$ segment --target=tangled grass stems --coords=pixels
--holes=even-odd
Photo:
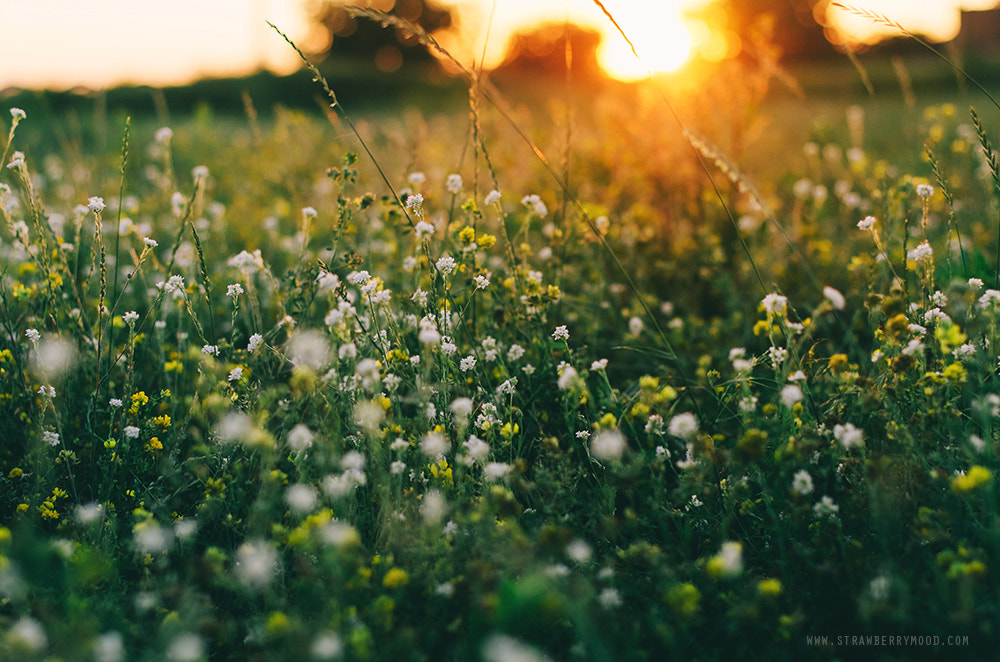
[[[925,146],[925,153],[930,164],[935,181],[945,198],[948,208],[947,235],[950,239],[953,230],[954,231],[962,263],[963,274],[967,280],[970,276],[965,247],[963,241],[960,227],[956,222],[955,215],[954,198],[947,181],[942,173],[939,162],[930,146]],[[946,255],[949,277],[953,276],[951,250]]]
[[[708,146],[707,142],[697,137],[685,125],[660,86],[656,85],[651,70],[648,70],[648,77],[654,84],[660,98],[668,109],[672,117],[697,155],[701,169],[707,176],[715,194],[730,222],[760,286],[762,294],[767,294],[768,288],[765,284],[752,254],[735,216],[726,201],[705,160],[706,156],[715,160],[721,166],[725,165],[725,172],[728,176],[737,178],[733,181],[743,190],[750,192],[762,210],[767,210],[767,206],[749,181],[717,151]],[[633,55],[639,62],[643,62],[631,39],[604,4],[598,0],[592,0],[628,44]],[[792,249],[797,252],[797,248],[790,241],[781,226],[776,221],[773,214],[768,214],[769,220],[776,225]],[[809,274],[809,264],[804,260],[799,261]]]
[[[510,125],[529,148],[577,211],[602,246],[626,281],[627,285],[640,304],[647,318],[652,324],[660,341],[667,350],[686,385],[690,386],[694,383],[689,379],[680,363],[680,357],[673,349],[656,316],[639,290],[632,276],[604,235],[599,230],[581,202],[570,190],[563,179],[551,164],[543,151],[517,124],[501,106],[490,92],[483,90],[484,96]],[[422,44],[433,48],[447,58],[468,81],[474,81],[476,76],[457,60],[430,35],[420,27],[406,20],[382,11],[357,7],[348,7],[349,14],[356,16],[364,16],[380,22],[385,26],[391,25],[414,35]],[[315,76],[320,74],[292,42],[272,25],[285,40],[289,42],[306,62]],[[699,403],[692,397],[692,405],[701,412]],[[320,75],[321,81],[330,96],[332,92]]]
[[[296,45],[294,41],[273,24],[268,22],[269,26],[295,51],[314,77],[314,81],[320,83],[331,102],[330,106],[337,111],[347,124],[376,168],[384,183],[395,199],[398,206],[411,229],[415,229],[415,226],[406,207],[377,159],[372,152],[367,143],[361,135],[353,121],[339,102],[335,93],[325,78],[316,67]]]

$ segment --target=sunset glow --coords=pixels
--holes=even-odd
[[[300,44],[308,45],[311,32],[308,17],[309,0],[174,0],[169,3],[137,3],[132,0],[0,0],[0,35],[8,51],[17,55],[0,70],[0,89],[9,86],[66,88],[80,85],[99,87],[128,83],[183,84],[200,77],[244,75],[264,67],[285,75],[301,66],[295,54],[265,24],[271,20]],[[717,60],[734,54],[733,42],[718,34],[717,27],[686,17],[683,12],[706,5],[712,0],[604,0],[604,4],[631,39],[641,59],[637,60],[629,47],[593,0],[438,0],[456,11],[461,32],[441,39],[464,64],[483,59],[487,69],[502,61],[510,34],[543,22],[572,22],[602,32],[604,43],[599,55],[603,67],[612,76],[627,80],[643,78],[651,72],[674,70],[693,56]],[[959,9],[984,9],[996,5],[996,0],[859,0],[845,3],[880,14],[936,41],[952,39],[958,31]],[[830,10],[829,20],[854,42],[864,43],[886,36],[887,29],[843,10]]]
[[[623,80],[645,79],[650,73],[671,71],[681,66],[690,56],[693,43],[691,34],[683,18],[680,3],[659,3],[655,9],[644,7],[639,3],[620,3],[621,7],[615,18],[636,49],[636,54],[618,32],[607,32],[599,54],[601,65],[610,76]]]
[[[904,0],[839,0],[841,5],[882,15],[890,20],[898,23],[905,29],[915,34],[925,35],[933,41],[945,41],[955,38],[960,28],[960,10],[986,10],[997,6],[997,0],[915,0],[911,2]],[[898,36],[898,31],[848,9],[832,7],[828,10],[827,19],[844,37],[850,44],[870,44],[887,37]]]

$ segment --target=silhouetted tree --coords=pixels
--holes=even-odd
[[[827,38],[823,24],[826,8],[831,0],[716,0],[701,12],[716,27],[723,27],[739,37],[741,44],[741,52],[752,57],[757,49],[766,43],[776,48],[784,59],[797,58],[816,58],[834,55],[837,51]]]
[[[310,7],[311,16],[325,33],[327,47],[316,54],[328,61],[350,62],[375,65],[383,71],[395,71],[404,65],[430,67],[436,65],[437,60],[414,36],[403,30],[382,26],[379,22],[351,15],[347,6],[367,7],[391,13],[420,27],[429,34],[452,27],[454,23],[452,12],[430,0],[377,0],[349,2],[345,0],[315,0]]]
[[[493,70],[491,77],[497,80],[531,77],[535,79],[561,77],[565,76],[567,63],[566,40],[569,36],[572,74],[576,80],[595,80],[604,76],[597,57],[597,50],[602,40],[601,34],[595,30],[565,23],[551,23],[538,26],[532,29],[515,33],[509,40],[504,61]]]

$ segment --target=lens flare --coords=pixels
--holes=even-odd
[[[614,8],[615,18],[635,48],[635,54],[622,36],[616,31],[609,31],[598,53],[601,65],[608,75],[620,80],[631,81],[646,78],[650,73],[667,72],[677,69],[687,61],[692,51],[693,40],[682,14],[682,10],[677,3],[667,3],[655,9],[650,9],[648,4],[644,3],[638,6],[628,5]]]

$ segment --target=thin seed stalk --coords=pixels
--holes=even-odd
[[[989,140],[985,129],[974,108],[970,108],[970,114],[985,158],[990,168],[993,182],[993,188],[1000,204],[1000,166],[995,152]],[[1000,214],[998,214],[998,226],[995,259],[995,271],[994,280],[1000,285]]]

